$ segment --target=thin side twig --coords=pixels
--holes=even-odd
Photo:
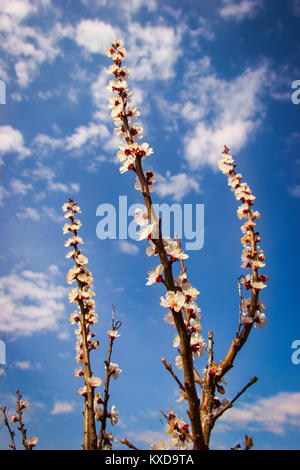
[[[256,376],[252,378],[248,383],[232,400],[221,410],[215,415],[214,420],[215,421],[223,415],[223,413],[232,407],[234,402],[246,391],[249,387],[257,382],[258,378]]]
[[[137,448],[137,447],[127,440],[127,438],[125,438],[120,441],[121,443],[127,445],[130,449],[137,450],[141,450]]]
[[[101,428],[99,433],[98,442],[98,449],[102,450],[105,434],[108,415],[108,402],[110,397],[109,393],[109,389],[110,379],[114,371],[109,369],[112,352],[114,340],[114,337],[110,336],[109,338],[109,342],[107,358],[105,361],[106,370],[105,385],[103,404],[103,414],[101,420]],[[115,309],[112,305],[112,331],[118,330],[121,325],[120,321],[115,322]]]
[[[167,370],[168,370],[175,380],[179,386],[182,391],[185,392],[185,389],[183,385],[177,376],[174,372],[172,368],[171,363],[167,364],[167,363],[165,359],[166,358],[162,358],[162,362]]]
[[[12,450],[16,450],[16,447],[14,439],[15,433],[15,432],[11,430],[6,414],[6,408],[5,406],[0,408],[3,414],[3,417],[4,423],[8,430],[10,437],[11,441],[11,445],[10,443],[9,446]]]
[[[24,426],[22,419],[22,413],[23,415],[21,403],[22,396],[19,391],[20,390],[16,389],[16,393],[18,398],[17,401],[17,407],[16,411],[18,418],[19,425],[18,430],[21,432],[22,436],[22,443],[26,451],[31,449],[27,443],[27,431]]]

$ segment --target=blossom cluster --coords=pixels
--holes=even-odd
[[[78,307],[70,316],[70,323],[77,326],[75,331],[76,339],[76,361],[81,367],[75,371],[75,375],[79,377],[83,375],[82,367],[85,357],[83,333],[85,335],[88,348],[88,352],[99,347],[99,342],[94,340],[95,334],[91,332],[91,327],[95,325],[98,320],[98,316],[95,311],[94,291],[92,290],[93,280],[91,273],[87,267],[88,258],[82,254],[79,245],[84,243],[82,238],[78,236],[78,231],[81,226],[81,221],[75,218],[81,211],[76,201],[70,199],[64,204],[62,208],[65,213],[64,217],[69,221],[63,226],[63,233],[72,235],[65,241],[65,247],[69,247],[72,249],[67,253],[66,258],[70,258],[74,260],[74,265],[67,274],[67,280],[68,284],[77,283],[77,286],[71,289],[69,293],[69,301]],[[101,379],[89,377],[89,382],[92,387],[101,385]],[[85,388],[80,389],[79,394],[84,396],[86,392],[86,385]]]
[[[266,283],[269,279],[266,274],[260,274],[258,270],[265,267],[265,256],[263,251],[258,244],[261,240],[259,232],[254,229],[256,224],[255,220],[260,218],[260,213],[252,209],[255,198],[249,186],[246,182],[242,182],[242,174],[234,172],[236,165],[232,156],[229,152],[229,149],[225,146],[218,163],[219,169],[228,177],[228,184],[234,193],[237,200],[241,203],[237,211],[238,219],[246,219],[241,227],[243,235],[241,239],[243,249],[241,258],[242,262],[241,268],[251,269],[251,273],[241,277],[241,281],[246,291],[250,289],[257,296],[261,289],[266,288]],[[263,327],[266,323],[266,317],[264,311],[266,307],[260,300],[257,300],[255,313],[251,315],[252,302],[251,298],[243,299],[242,312],[242,320],[245,324],[254,322],[256,326]]]
[[[38,438],[36,437],[28,438],[27,436],[27,432],[24,427],[24,425],[22,419],[23,411],[28,409],[29,408],[29,404],[28,402],[21,399],[21,396],[17,390],[18,399],[17,400],[17,405],[16,414],[12,415],[10,419],[10,421],[14,424],[19,423],[19,427],[18,428],[22,434],[23,436],[23,444],[26,450],[31,450],[36,446],[38,442]]]
[[[155,176],[152,171],[141,172],[137,171],[138,165],[147,157],[153,154],[153,150],[146,142],[139,144],[138,140],[143,137],[143,127],[134,121],[140,114],[135,105],[131,104],[132,93],[128,88],[126,79],[129,74],[129,70],[121,64],[127,53],[122,42],[119,38],[106,51],[106,55],[112,58],[114,64],[109,67],[108,72],[114,76],[109,83],[108,89],[114,94],[109,99],[109,107],[116,126],[115,132],[121,139],[117,156],[121,164],[120,172],[135,171],[136,175],[135,189],[140,190],[143,194],[152,192],[154,188]],[[187,330],[190,335],[190,343],[193,359],[202,355],[205,348],[205,343],[201,334],[200,315],[200,309],[197,305],[197,297],[199,293],[188,281],[185,269],[174,279],[175,285],[175,291],[168,290],[165,297],[161,297],[161,305],[169,309],[169,313],[165,316],[165,321],[174,325],[173,312],[183,312]],[[138,235],[138,240],[149,240],[149,245],[146,250],[147,256],[158,255],[158,251],[156,241],[159,236],[159,228],[157,219],[151,207],[151,214],[149,210],[136,209],[134,220],[140,228]],[[182,251],[177,240],[169,238],[161,238],[166,256],[171,264],[178,262],[182,264],[189,256]],[[153,270],[149,271],[146,285],[152,285],[156,283],[165,283],[164,274],[164,268],[162,264],[158,264]],[[176,367],[182,368],[181,356],[176,356]],[[179,346],[179,336],[177,335],[174,341],[174,348]]]
[[[167,417],[167,423],[169,428],[168,433],[171,439],[171,442],[174,447],[179,450],[187,450],[188,446],[192,441],[191,435],[189,433],[189,424],[185,423],[182,418],[178,418],[174,412],[171,408]]]
[[[74,259],[74,265],[69,271],[67,275],[67,282],[70,284],[76,282],[78,285],[69,292],[69,301],[77,305],[77,309],[70,315],[70,323],[77,326],[75,331],[76,339],[76,361],[80,367],[75,370],[75,376],[79,377],[83,376],[86,384],[78,389],[77,394],[87,399],[89,390],[92,391],[94,416],[96,421],[105,422],[108,417],[113,425],[117,423],[119,413],[113,405],[110,412],[104,412],[104,402],[100,393],[94,393],[94,390],[102,385],[102,379],[91,374],[89,364],[89,352],[98,348],[99,342],[95,340],[95,335],[90,329],[98,322],[98,316],[95,311],[94,291],[92,290],[93,284],[93,279],[91,273],[87,267],[88,258],[82,254],[79,245],[84,243],[82,238],[78,236],[78,231],[81,226],[81,222],[75,218],[77,214],[81,213],[80,209],[76,201],[70,199],[61,207],[65,213],[65,217],[68,221],[63,228],[63,233],[72,235],[65,243],[65,247],[72,247],[65,257]],[[109,375],[116,379],[122,371],[117,364],[110,362],[106,367]],[[113,441],[115,440],[110,432],[104,430],[102,449],[110,449]],[[111,342],[119,335],[116,329],[113,328],[107,332]]]
[[[183,419],[177,417],[172,408],[171,407],[168,414],[163,413],[167,421],[168,431],[168,435],[170,436],[171,444],[174,448],[180,450],[187,450],[190,443],[192,443],[192,437],[189,431],[189,424],[185,423]],[[169,443],[160,440],[159,442],[155,443],[150,446],[150,450],[170,450]]]

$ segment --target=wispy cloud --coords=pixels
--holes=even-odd
[[[10,186],[14,194],[19,194],[23,196],[25,196],[28,191],[33,189],[33,187],[31,183],[27,183],[27,184],[21,181],[20,179],[15,178],[10,181]]]
[[[0,207],[3,206],[4,202],[4,198],[9,194],[3,186],[0,186]]]
[[[24,139],[22,133],[18,130],[9,125],[0,126],[0,165],[4,163],[1,157],[5,154],[17,154],[18,158],[22,159],[30,155],[30,150],[24,146]]]
[[[14,337],[29,336],[37,332],[50,330],[55,331],[59,329],[59,321],[65,310],[64,302],[67,296],[67,289],[54,283],[50,275],[43,273],[27,270],[20,272],[15,272],[5,276],[0,277],[0,331],[11,334]]]
[[[139,251],[138,245],[137,247],[136,244],[131,243],[125,240],[120,240],[118,243],[118,247],[121,252],[127,254],[134,255],[138,253]]]
[[[93,20],[89,19],[84,19],[78,23],[77,28],[76,26],[75,40],[78,45],[81,46],[91,53],[96,53],[105,54],[106,49],[110,43],[114,41],[118,35],[118,30],[114,27],[104,22],[97,19]]]
[[[8,58],[12,61],[19,86],[25,89],[38,75],[41,64],[45,62],[53,62],[60,53],[60,49],[58,45],[59,41],[65,37],[73,37],[73,28],[69,25],[56,22],[53,27],[45,30],[42,28],[34,27],[27,23],[27,20],[38,14],[43,15],[51,5],[51,11],[53,15],[57,12],[56,8],[52,5],[50,0],[17,0],[13,1],[9,0],[2,0],[1,6],[0,25],[0,37],[2,46]]]
[[[40,369],[42,368],[40,363],[35,363],[34,365],[31,361],[27,360],[24,360],[20,361],[15,361],[14,363],[15,367],[16,367],[22,370],[27,370]]]
[[[231,80],[220,79],[213,73],[200,73],[200,77],[193,80],[195,86],[190,86],[188,93],[183,93],[183,100],[185,104],[180,111],[183,118],[189,123],[190,129],[184,137],[185,158],[193,169],[206,165],[215,168],[220,152],[226,143],[235,153],[244,147],[258,125],[262,116],[263,106],[260,97],[267,74],[267,65],[263,64],[254,69],[247,68],[242,74]]]
[[[264,398],[259,398],[253,403],[244,404],[230,409],[220,419],[220,427],[224,424],[239,427],[243,427],[253,425],[261,429],[280,435],[284,434],[290,427],[294,427],[300,429],[300,392],[281,392],[276,395]]]
[[[177,28],[164,25],[149,25],[143,26],[139,23],[135,22],[131,22],[128,27],[128,62],[135,81],[143,81],[146,79],[151,80],[155,79],[160,80],[167,80],[174,76],[175,72],[174,69],[178,59],[183,54],[180,45],[184,28],[179,27]]]
[[[264,5],[264,0],[223,0],[223,5],[219,12],[221,16],[228,19],[232,18],[240,21],[246,18],[251,18],[255,16],[258,12]]]
[[[71,413],[74,409],[74,405],[72,403],[65,401],[56,401],[51,412],[51,415],[58,415]]]
[[[18,368],[20,368],[22,370],[28,370],[32,368],[32,365],[30,361],[26,360],[27,361],[15,361],[14,365]]]
[[[41,218],[47,219],[58,223],[62,222],[64,219],[62,215],[56,212],[58,211],[52,207],[43,206],[37,209],[32,207],[25,207],[21,208],[17,213],[16,211],[16,217],[23,220],[30,220],[35,221],[37,222],[41,220]]]
[[[292,186],[288,188],[288,190],[291,196],[295,198],[300,198],[300,185],[294,185],[296,186]]]
[[[173,199],[178,201],[184,198],[189,192],[194,191],[198,193],[200,192],[200,186],[198,181],[191,176],[185,173],[180,173],[175,175],[171,175],[168,171],[165,176],[157,175],[156,192],[162,197],[169,197]]]

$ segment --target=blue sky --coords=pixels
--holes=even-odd
[[[142,202],[131,174],[120,175],[115,156],[118,146],[108,105],[109,60],[104,49],[117,37],[123,38],[128,54],[126,64],[131,71],[129,85],[141,115],[145,139],[155,151],[147,163],[157,176],[154,203],[204,204],[204,247],[189,252],[188,270],[190,282],[198,288],[204,337],[209,329],[214,330],[216,360],[223,358],[237,328],[238,314],[237,278],[241,273],[240,222],[236,216],[238,204],[217,167],[217,161],[224,144],[230,148],[240,171],[256,196],[255,207],[262,214],[258,224],[266,259],[266,272],[271,278],[261,297],[267,306],[267,326],[263,329],[254,329],[233,370],[228,373],[225,397],[231,399],[255,374],[260,379],[217,424],[213,432],[211,448],[226,449],[242,441],[245,432],[252,435],[256,449],[299,449],[300,414],[299,365],[292,364],[292,342],[300,338],[298,287],[300,181],[299,128],[300,106],[292,102],[292,82],[300,79],[299,0],[220,0],[206,1],[110,0],[2,0],[0,19],[0,79],[6,83],[6,104],[0,104],[0,208],[2,221],[0,279],[0,335],[6,346],[6,365],[0,368],[0,402],[13,409],[15,388],[19,387],[30,404],[27,420],[29,433],[39,437],[38,449],[79,449],[82,442],[82,402],[75,392],[82,385],[75,375],[75,337],[68,319],[73,310],[68,301],[68,287],[65,276],[71,265],[65,258],[62,205],[71,195],[80,205],[84,248],[93,275],[99,321],[95,330],[101,346],[92,356],[92,368],[95,375],[104,377],[104,365],[112,303],[122,324],[121,337],[116,341],[112,359],[124,371],[112,385],[111,401],[120,412],[120,424],[112,429],[117,439],[126,437],[142,449],[166,435],[158,411],[174,406],[182,418],[186,416],[184,404],[175,404],[179,394],[175,383],[161,364],[161,356],[172,362],[177,352],[172,346],[173,330],[163,320],[164,310],[159,301],[164,286],[145,287],[147,273],[154,263],[145,254],[146,242],[101,240],[96,236],[97,206],[106,203],[118,207],[119,195],[128,196],[128,205]],[[0,428],[0,448],[7,449],[8,441],[5,429]],[[198,359],[199,371],[206,365],[204,359]]]

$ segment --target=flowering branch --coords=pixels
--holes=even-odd
[[[162,238],[161,225],[158,221],[152,207],[152,201],[150,193],[154,189],[153,184],[155,177],[152,171],[144,172],[142,162],[146,157],[151,155],[153,151],[147,143],[137,144],[137,140],[143,137],[143,130],[141,126],[132,122],[140,114],[134,105],[130,105],[131,93],[128,89],[126,79],[129,72],[127,68],[122,66],[122,61],[126,55],[126,51],[121,40],[117,40],[105,53],[114,60],[108,72],[114,75],[114,79],[110,81],[109,88],[113,93],[110,102],[111,113],[116,125],[115,133],[121,137],[120,150],[116,153],[121,163],[120,172],[133,171],[136,175],[135,188],[142,193],[146,208],[146,214],[137,209],[135,220],[141,227],[139,234],[139,240],[148,239],[151,246],[147,249],[147,255],[155,254],[159,256],[161,263],[149,274],[147,286],[157,282],[163,282],[167,290],[166,298],[161,297],[161,305],[170,309],[171,318],[168,322],[174,324],[178,333],[177,339],[180,344],[180,356],[177,361],[184,374],[184,386],[189,408],[189,415],[191,422],[194,450],[207,448],[203,438],[199,408],[200,402],[195,385],[193,359],[198,355],[202,355],[204,341],[200,333],[199,310],[195,303],[196,297],[199,292],[190,285],[184,272],[174,280],[172,265],[177,261],[188,258],[181,250],[175,240]],[[185,308],[189,309],[190,314],[193,318],[192,326],[184,318]]]
[[[247,340],[253,325],[262,327],[265,323],[264,305],[258,299],[259,291],[264,288],[268,277],[258,273],[258,269],[264,266],[264,254],[257,244],[260,240],[259,233],[254,231],[255,219],[261,215],[251,209],[254,197],[247,183],[241,183],[242,175],[235,173],[235,163],[226,145],[219,161],[219,169],[228,176],[228,182],[235,194],[237,200],[243,202],[238,210],[238,218],[247,218],[242,227],[243,234],[242,241],[244,248],[242,255],[243,268],[251,268],[251,274],[240,277],[239,282],[244,284],[245,291],[251,289],[251,298],[243,299],[240,292],[239,328],[224,359],[220,364],[213,361],[213,332],[209,331],[207,351],[209,360],[201,378],[194,366],[194,359],[203,355],[205,344],[201,331],[199,308],[196,303],[198,292],[188,281],[183,260],[189,257],[182,252],[178,239],[163,238],[161,230],[161,219],[158,220],[153,210],[151,193],[154,189],[155,176],[152,171],[144,172],[142,161],[154,152],[147,143],[137,144],[138,140],[143,137],[143,128],[132,121],[140,115],[135,105],[130,105],[131,95],[126,81],[129,71],[122,64],[126,51],[121,40],[117,40],[105,53],[114,60],[108,72],[114,76],[108,87],[113,93],[109,105],[116,127],[114,132],[122,138],[117,155],[121,164],[120,170],[122,174],[132,170],[136,176],[135,189],[141,191],[147,212],[137,209],[134,220],[140,227],[138,240],[148,239],[150,245],[145,252],[149,256],[154,255],[159,257],[160,263],[154,270],[150,271],[146,285],[162,282],[167,290],[166,297],[161,297],[161,305],[169,309],[169,313],[165,317],[165,321],[175,326],[177,334],[172,346],[179,347],[180,355],[176,357],[176,366],[184,372],[184,384],[180,386],[181,381],[177,381],[188,403],[188,414],[191,424],[191,439],[194,450],[205,450],[209,448],[210,435],[215,421],[215,410],[220,406],[215,396],[215,390],[224,395],[225,391],[221,383],[225,374],[232,368],[235,357]],[[180,448],[188,442],[186,432],[180,432],[189,425],[179,421],[172,411],[168,420],[175,445]],[[174,277],[173,266],[179,260],[181,267],[180,275]],[[202,387],[202,397],[201,404],[196,390],[196,382]],[[229,402],[223,400],[223,406]]]
[[[112,328],[108,331],[109,339],[108,355],[105,361],[105,368],[106,372],[105,385],[103,405],[102,415],[99,419],[101,420],[101,428],[98,439],[98,449],[103,449],[103,446],[109,446],[110,437],[106,431],[107,418],[111,419],[111,424],[114,425],[118,420],[118,412],[115,411],[114,405],[109,413],[108,412],[109,390],[109,386],[111,377],[114,377],[116,379],[121,371],[119,368],[118,364],[114,364],[110,362],[114,340],[119,336],[118,331],[121,325],[120,321],[114,321],[115,309],[113,305],[112,316]]]
[[[84,435],[83,450],[93,450],[97,448],[97,439],[95,422],[94,401],[94,388],[102,384],[102,380],[97,377],[92,376],[90,360],[90,351],[97,348],[99,343],[93,340],[94,334],[90,333],[90,329],[97,321],[97,315],[95,311],[94,293],[91,288],[92,287],[93,279],[90,272],[86,266],[88,259],[81,252],[78,245],[83,243],[82,238],[78,236],[78,230],[81,226],[81,222],[77,219],[75,219],[75,215],[81,212],[76,202],[70,198],[63,206],[64,217],[70,221],[63,226],[63,234],[71,233],[72,237],[65,242],[65,247],[73,247],[65,257],[73,259],[75,265],[69,271],[67,275],[67,280],[70,285],[76,281],[77,286],[70,291],[69,296],[70,302],[77,304],[79,308],[70,316],[70,323],[79,325],[75,332],[77,339],[76,348],[77,354],[76,359],[79,365],[83,365],[84,369],[75,370],[76,377],[84,376],[84,386],[78,390],[77,394],[83,396],[85,401],[84,418]]]
[[[99,317],[95,312],[95,302],[92,298],[96,295],[92,289],[93,279],[91,274],[87,267],[88,259],[81,252],[78,245],[83,243],[82,238],[78,236],[78,230],[81,226],[81,222],[74,216],[81,212],[76,202],[71,199],[63,205],[64,217],[70,221],[63,226],[63,234],[71,233],[72,237],[65,242],[65,247],[73,247],[65,257],[74,259],[75,266],[70,269],[67,275],[67,280],[69,284],[76,281],[77,286],[69,292],[69,301],[78,305],[78,309],[70,315],[70,323],[79,325],[75,332],[77,338],[76,347],[76,360],[81,367],[74,372],[77,377],[83,376],[85,385],[77,391],[77,395],[83,396],[85,401],[84,418],[84,436],[83,449],[88,450],[102,449],[101,450],[111,449],[112,441],[116,441],[110,432],[106,431],[106,422],[108,417],[113,425],[117,423],[119,412],[115,410],[115,405],[108,413],[109,387],[109,381],[112,376],[116,379],[121,371],[118,365],[110,362],[114,338],[119,337],[118,330],[121,325],[119,321],[115,322],[114,317],[115,310],[113,306],[112,323],[112,328],[108,333],[110,339],[108,351],[108,357],[105,362],[106,374],[104,397],[103,401],[100,393],[95,394],[95,389],[103,383],[99,377],[93,377],[91,369],[90,352],[99,347],[99,342],[94,340],[95,334],[91,332],[91,327],[97,323]],[[98,437],[96,430],[96,421],[101,421],[101,428]]]
[[[22,420],[23,410],[28,408],[28,403],[21,400],[23,398],[20,394],[18,389],[16,389],[16,393],[18,398],[17,401],[17,407],[16,411],[17,415],[16,416],[19,423],[19,425],[18,429],[21,433],[23,438],[22,442],[24,447],[26,450],[30,450],[30,449],[27,438],[27,432],[25,428]]]
[[[242,268],[251,269],[251,273],[242,278],[243,285],[246,291],[251,290],[251,297],[242,302],[243,310],[243,316],[241,320],[243,324],[242,329],[233,340],[224,360],[221,366],[221,376],[225,375],[228,370],[233,367],[233,362],[237,354],[245,343],[254,324],[257,326],[263,327],[266,323],[265,315],[263,311],[267,307],[258,299],[260,290],[266,287],[266,283],[269,279],[267,275],[263,274],[259,274],[259,268],[265,267],[265,257],[263,252],[258,244],[261,240],[259,232],[253,230],[256,224],[255,220],[260,218],[260,213],[251,209],[255,198],[247,183],[241,183],[242,175],[235,172],[235,164],[233,158],[229,153],[229,149],[225,146],[219,165],[220,170],[228,177],[228,184],[234,192],[237,200],[242,202],[238,209],[237,214],[240,219],[245,218],[246,220],[240,229],[244,235],[241,240],[244,247],[242,254]]]
[[[11,441],[11,445],[10,443],[9,446],[12,450],[16,450],[16,447],[14,439],[15,433],[15,432],[11,430],[6,414],[6,408],[5,406],[0,408],[3,414],[3,417],[4,423],[8,430],[10,437]]]
[[[266,307],[258,299],[260,290],[266,287],[265,282],[268,282],[268,276],[259,274],[258,270],[265,266],[265,257],[261,248],[257,245],[261,240],[258,232],[254,230],[256,224],[254,220],[260,217],[259,211],[253,211],[251,207],[255,198],[247,183],[241,183],[242,175],[235,172],[236,165],[232,157],[229,153],[229,149],[225,146],[219,162],[219,168],[228,178],[228,184],[234,192],[237,200],[242,203],[238,209],[237,214],[240,219],[245,218],[246,220],[241,228],[244,235],[241,240],[242,244],[244,248],[242,254],[242,268],[251,269],[251,273],[240,277],[238,285],[240,297],[239,324],[235,338],[233,339],[225,358],[220,364],[208,364],[206,370],[201,409],[201,419],[204,432],[205,441],[208,445],[211,431],[215,422],[214,410],[215,406],[215,392],[216,388],[220,393],[224,393],[224,388],[220,383],[225,374],[232,368],[236,356],[247,340],[253,325],[263,327],[266,323],[264,311]],[[243,284],[246,291],[251,290],[251,298],[243,299],[241,293],[240,284]]]

